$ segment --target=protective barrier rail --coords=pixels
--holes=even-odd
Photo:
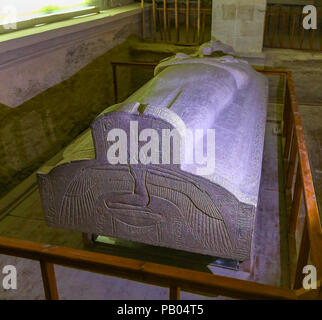
[[[58,299],[58,295],[54,269],[54,264],[122,278],[131,280],[169,288],[169,298],[173,300],[180,298],[180,289],[184,290],[207,295],[224,295],[236,298],[247,299],[295,299],[297,295],[292,291],[284,288],[280,288],[211,274],[147,262],[139,260],[131,259],[87,251],[55,246],[45,245],[33,242],[15,239],[0,237],[0,253],[40,261],[41,269],[46,299]]]

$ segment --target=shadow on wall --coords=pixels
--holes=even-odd
[[[114,103],[114,93],[113,89],[111,61],[129,60],[128,42],[125,42],[97,58],[71,77],[41,93],[14,109],[0,103],[0,197],[2,196],[37,169],[42,164],[65,146],[90,125],[91,121],[103,110]],[[131,77],[125,72],[121,72],[118,76],[123,91],[127,92],[131,91]]]

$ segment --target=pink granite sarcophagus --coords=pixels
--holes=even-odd
[[[48,225],[71,229],[91,234],[102,235],[159,246],[242,261],[249,259],[260,183],[266,114],[268,84],[265,77],[258,73],[246,62],[228,55],[218,58],[200,55],[192,56],[179,54],[161,62],[156,68],[154,78],[126,100],[105,110],[92,124],[91,129],[74,141],[64,152],[62,161],[55,167],[38,174],[38,178],[44,211]],[[175,129],[182,142],[189,129],[191,133],[199,130],[198,138],[194,137],[194,144],[180,144],[180,155],[184,153],[192,155],[205,138],[207,130],[215,131],[215,157],[210,165],[211,170],[203,170],[205,163],[189,163],[182,159],[174,161],[174,151],[170,149],[170,162],[162,161],[162,155],[169,151],[160,143],[151,149],[150,143]],[[143,134],[152,131],[159,137]],[[124,136],[116,138],[120,128]],[[108,157],[115,150],[115,158]],[[175,145],[174,136],[170,146]],[[125,143],[127,148],[121,150]]]

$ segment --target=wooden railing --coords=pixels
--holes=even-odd
[[[322,299],[321,287],[322,255],[322,236],[320,219],[313,184],[309,161],[304,139],[302,125],[296,101],[291,72],[275,70],[257,70],[267,75],[284,76],[286,81],[284,112],[283,121],[284,125],[283,134],[285,142],[284,151],[285,167],[285,185],[288,202],[289,239],[291,260],[295,262],[295,269],[292,263],[290,273],[293,274],[291,288],[282,288],[234,278],[200,272],[138,260],[125,258],[111,255],[42,244],[16,239],[0,237],[0,254],[15,256],[39,261],[40,263],[46,299],[58,299],[58,295],[54,269],[54,264],[127,279],[169,288],[169,299],[180,299],[180,290],[207,295],[219,295],[243,299],[297,299],[301,298]],[[302,289],[303,266],[308,264],[309,256],[317,271],[318,289],[306,290]],[[295,232],[299,217],[301,197],[302,193],[304,195],[305,219],[299,250],[294,247]],[[114,66],[121,65],[139,65],[135,62],[116,62]],[[140,64],[153,67],[153,63]],[[296,251],[300,252],[297,256]]]
[[[285,179],[285,189],[288,202],[289,224],[289,237],[290,253],[291,257],[296,257],[295,242],[295,238],[299,217],[301,200],[303,194],[305,213],[302,234],[298,256],[298,258],[292,261],[296,261],[296,267],[294,271],[292,262],[290,273],[294,280],[293,285],[294,289],[298,289],[302,287],[303,267],[309,263],[309,255],[310,255],[312,263],[317,269],[318,277],[317,279],[321,279],[322,265],[322,245],[321,223],[316,198],[310,166],[309,159],[305,144],[302,124],[299,111],[296,100],[291,73],[286,72],[287,82],[285,100],[285,105],[283,122],[284,122],[283,134],[285,138],[284,157]]]
[[[286,78],[286,82],[284,100],[283,125],[284,151],[283,155],[284,165],[284,185],[285,189],[288,221],[288,231],[289,251],[290,265],[291,287],[296,290],[302,290],[303,272],[303,266],[311,264],[317,269],[317,285],[319,289],[314,294],[321,299],[322,259],[322,237],[321,224],[308,155],[305,143],[303,129],[300,115],[296,99],[292,77],[292,73],[288,71],[264,70],[258,70],[264,73],[283,76]],[[304,199],[304,221],[301,239],[299,249],[296,248],[296,234],[300,213],[302,196]]]
[[[142,261],[82,250],[78,250],[69,248],[45,245],[33,242],[15,239],[0,237],[0,253],[39,261],[40,262],[46,299],[58,299],[58,295],[54,269],[54,264],[73,268],[131,280],[169,288],[169,299],[179,299],[181,290],[207,295],[224,295],[236,298],[247,299],[293,299],[297,298],[295,293],[289,289],[276,287],[262,284],[185,269],[163,265]]]
[[[264,47],[276,48],[293,49],[320,51],[322,50],[322,38],[321,33],[322,31],[319,25],[317,29],[306,30],[303,26],[303,21],[306,14],[303,13],[303,6],[275,5],[268,5],[266,12],[264,38]],[[322,10],[317,10],[318,15],[317,19],[318,23],[322,20]]]
[[[201,0],[191,1],[193,0],[172,0],[174,1],[166,0],[159,1],[153,0],[150,12],[146,12],[145,5],[150,2],[145,0],[141,0],[142,16],[142,37],[144,40],[149,39],[155,42],[158,41],[186,45],[197,45],[210,39],[211,8],[201,8]],[[150,14],[150,19],[147,19],[147,14]],[[146,35],[148,29],[149,31],[149,36]],[[207,35],[205,34],[209,31]]]

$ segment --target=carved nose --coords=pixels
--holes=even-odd
[[[130,167],[130,174],[132,175],[134,182],[134,189],[132,193],[128,192],[124,192],[110,193],[108,197],[109,198],[105,198],[105,202],[108,207],[113,208],[128,208],[129,206],[142,207],[146,207],[149,203],[149,196],[148,191],[146,187],[146,178],[147,172],[145,168],[139,166],[135,168]]]

